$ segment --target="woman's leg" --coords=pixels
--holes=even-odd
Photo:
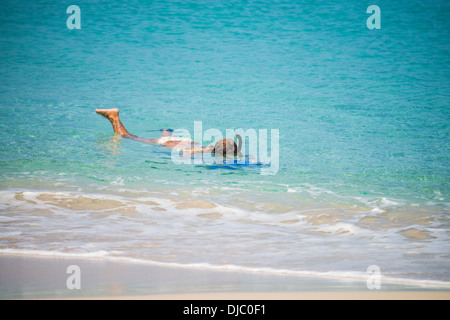
[[[108,119],[111,123],[113,127],[114,132],[119,135],[125,138],[129,138],[138,141],[151,144],[151,143],[155,143],[155,140],[151,139],[140,138],[134,135],[131,135],[126,129],[120,120],[119,115],[119,110],[116,108],[112,109],[96,109],[96,113],[101,115]]]
[[[125,129],[125,128],[121,122],[119,116],[119,110],[115,108],[116,109],[96,109],[96,113],[101,115],[108,119],[111,123],[113,127],[114,132],[124,137],[127,137],[132,135]]]

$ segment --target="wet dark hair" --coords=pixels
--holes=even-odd
[[[240,135],[236,135],[239,141],[239,146],[231,139],[222,139],[218,141],[215,145],[213,151],[212,149],[212,154],[217,155],[219,155],[223,157],[226,157],[227,153],[232,154],[236,157],[239,152],[240,152],[242,145],[242,139]]]
[[[168,128],[163,128],[165,129],[160,129],[161,133],[163,131],[173,132],[175,130]]]

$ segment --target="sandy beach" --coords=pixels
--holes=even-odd
[[[335,292],[330,291],[328,292],[240,292],[218,293],[181,294],[161,295],[128,296],[106,297],[96,297],[82,298],[89,300],[179,300],[285,300],[375,300],[450,300],[450,293],[445,291],[403,291],[381,292],[365,292],[357,291]]]
[[[265,301],[330,300],[450,300],[450,112],[450,31],[450,1],[269,1],[178,1],[156,0],[63,2],[43,0],[0,1],[0,78],[0,300],[63,300],[157,300],[150,304],[167,306],[170,312],[193,301],[214,300],[210,304],[225,305],[234,300],[251,300],[256,305]],[[327,309],[336,317],[381,313],[381,309],[314,308],[312,315],[319,316]],[[295,308],[295,317],[310,316],[303,308]],[[158,314],[147,306],[146,317]]]
[[[12,255],[1,254],[0,259],[0,299],[126,299],[169,300],[312,300],[349,299],[366,300],[389,299],[403,300],[414,299],[450,299],[450,291],[434,290],[403,285],[383,284],[380,290],[369,290],[363,282],[340,281],[332,279],[314,278],[218,271],[200,270],[135,264],[96,259],[61,258]],[[80,273],[79,281],[80,289],[69,289],[68,283],[72,275],[68,268],[73,265],[78,266]]]

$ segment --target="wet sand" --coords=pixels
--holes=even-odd
[[[136,296],[99,297],[92,297],[86,299],[98,300],[165,300],[450,300],[450,292],[446,291],[391,291],[371,292],[351,291],[337,292],[333,291],[323,292],[313,292],[238,292],[216,293],[180,294]]]
[[[13,255],[1,254],[0,259],[0,299],[128,299],[171,300],[277,300],[336,299],[450,299],[450,291],[434,290],[412,286],[383,284],[380,290],[369,290],[364,282],[344,281],[340,280],[238,272],[216,271],[134,264],[97,259],[57,257],[42,257],[23,255]],[[74,278],[75,272],[68,272],[68,268],[73,265],[79,266],[79,279]],[[78,282],[80,288],[69,289],[68,285],[74,285]]]

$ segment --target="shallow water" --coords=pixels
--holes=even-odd
[[[366,24],[368,3],[320,1],[176,2],[128,1],[127,5],[81,1],[82,29],[67,30],[65,6],[41,1],[5,2],[0,5],[0,116],[0,199],[0,251],[70,253],[117,257],[169,263],[307,272],[362,275],[369,265],[378,265],[386,277],[450,282],[449,275],[449,80],[449,5],[445,0],[425,4],[417,1],[378,2],[382,12],[382,29],[368,31]],[[275,175],[261,175],[261,167],[215,168],[205,165],[175,165],[168,150],[114,136],[109,122],[94,112],[98,108],[119,107],[123,123],[132,134],[157,139],[159,128],[187,129],[193,135],[195,121],[202,121],[203,131],[215,127],[225,135],[225,129],[279,129],[279,169]]]

